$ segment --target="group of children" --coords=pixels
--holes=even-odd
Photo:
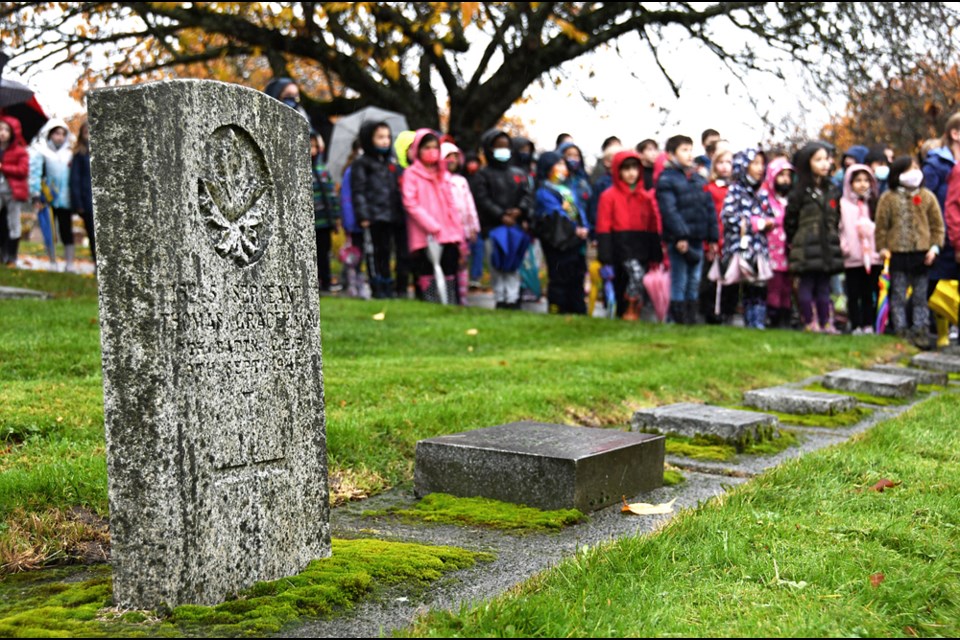
[[[847,302],[848,330],[854,333],[874,332],[881,274],[889,272],[892,328],[925,347],[929,318],[926,301],[931,282],[955,276],[958,269],[946,230],[960,235],[960,171],[952,171],[960,154],[960,113],[951,119],[943,138],[920,162],[909,156],[890,160],[883,150],[854,147],[837,159],[832,145],[812,141],[792,156],[751,148],[735,152],[711,129],[701,137],[708,154],[695,158],[693,139],[679,134],[667,140],[663,153],[652,139],[626,150],[615,136],[604,142],[603,156],[592,181],[586,173],[581,150],[566,133],[558,138],[556,148],[533,158],[533,145],[526,139],[514,140],[503,130],[491,130],[482,137],[480,158],[466,158],[449,137],[425,128],[395,136],[385,122],[367,123],[360,131],[357,154],[343,175],[340,197],[352,246],[365,248],[373,297],[405,295],[411,273],[418,298],[435,301],[445,289],[447,302],[465,303],[468,256],[485,239],[496,308],[519,309],[521,297],[519,267],[532,243],[538,243],[548,270],[547,300],[552,313],[587,314],[585,287],[600,271],[610,278],[615,294],[616,316],[635,321],[651,293],[645,290],[644,274],[661,264],[669,268],[669,321],[682,324],[727,322],[740,310],[746,328],[791,327],[796,300],[803,329],[813,332],[838,333],[833,299],[841,273]],[[322,164],[320,139],[314,152],[318,230],[333,227],[339,207]],[[317,247],[322,262],[328,261],[329,233]],[[321,286],[330,287],[329,267],[321,266]],[[588,270],[592,258],[605,269]]]

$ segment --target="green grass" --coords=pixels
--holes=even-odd
[[[411,636],[602,637],[816,637],[957,636],[960,632],[960,434],[956,427],[960,396],[946,394],[934,397],[849,442],[790,461],[698,509],[684,511],[655,535],[627,538],[592,549],[531,580],[503,597],[452,613],[435,611],[414,627]],[[902,484],[879,494],[868,489],[884,477]]]
[[[686,479],[680,471],[673,469],[666,469],[664,472],[664,486],[676,486],[686,482]]]
[[[667,435],[665,445],[667,454],[696,460],[711,461],[730,461],[737,457],[738,453],[736,446],[711,437],[703,436],[690,437],[675,435]],[[746,455],[772,455],[778,453],[798,443],[798,436],[789,430],[780,429],[780,437],[748,443],[740,454]]]
[[[839,428],[852,426],[860,422],[873,414],[874,410],[866,407],[856,407],[849,411],[830,415],[822,414],[792,414],[759,409],[752,407],[734,405],[729,408],[741,410],[757,412],[772,415],[778,418],[781,423],[798,426],[833,428]]]
[[[521,420],[622,427],[637,408],[680,401],[731,403],[747,388],[776,385],[837,367],[857,365],[894,355],[899,347],[895,339],[812,335],[795,332],[744,332],[730,327],[683,327],[443,307],[408,301],[362,301],[324,297],[321,307],[328,451],[331,473],[369,494],[411,479],[416,442],[424,438]],[[18,561],[17,554],[40,554],[53,541],[12,536],[31,529],[19,521],[33,513],[54,520],[57,512],[81,505],[104,517],[107,513],[106,470],[104,462],[102,387],[96,280],[84,276],[0,269],[0,284],[44,290],[55,294],[53,301],[0,301],[0,438],[8,451],[0,459],[0,565]],[[383,310],[386,320],[376,322],[371,316]]]
[[[141,611],[124,612],[112,608],[112,579],[109,567],[59,569],[9,576],[0,583],[0,636],[165,636],[200,635],[220,637],[255,636],[277,633],[296,619],[329,617],[338,610],[351,609],[360,600],[373,596],[387,587],[402,585],[405,593],[414,592],[439,579],[446,573],[472,566],[478,561],[490,561],[492,556],[454,548],[362,539],[358,540],[334,540],[332,558],[313,561],[298,575],[270,582],[258,583],[235,598],[214,607],[187,605],[177,607],[167,614]]]
[[[876,406],[900,406],[911,403],[912,399],[907,399],[877,396],[870,394],[832,389],[827,388],[820,383],[815,383],[805,387],[806,390],[830,393],[853,397],[860,402]]]
[[[550,510],[546,511],[530,507],[484,498],[464,498],[442,493],[433,493],[426,496],[409,509],[394,508],[381,511],[365,511],[364,515],[369,517],[388,516],[398,516],[405,519],[440,524],[452,524],[492,528],[518,533],[555,532],[565,527],[585,521],[587,517],[577,509]]]

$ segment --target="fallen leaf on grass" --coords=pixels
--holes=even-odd
[[[878,588],[880,584],[884,581],[885,577],[883,573],[875,573],[870,576],[870,583],[874,588]]]
[[[659,515],[672,513],[674,503],[676,502],[676,498],[666,503],[657,504],[641,503],[636,503],[628,504],[623,496],[623,501],[624,505],[621,509],[622,513],[632,513],[636,515]]]
[[[474,336],[478,335],[478,331],[475,327],[470,329],[466,330],[466,335],[470,336]]]
[[[879,481],[874,485],[869,488],[870,491],[882,492],[886,489],[896,487],[901,483],[896,483],[888,479],[884,478]]]
[[[372,315],[372,319],[376,321],[381,321],[385,320],[385,311]]]

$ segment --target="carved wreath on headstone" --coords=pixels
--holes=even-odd
[[[221,257],[232,260],[240,266],[248,266],[257,262],[264,254],[270,235],[268,210],[272,201],[272,182],[264,156],[251,135],[236,125],[218,127],[211,135],[206,146],[206,165],[198,182],[200,212],[213,239],[215,250]]]

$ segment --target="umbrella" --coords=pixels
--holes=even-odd
[[[670,299],[670,277],[669,273],[662,264],[657,267],[652,268],[644,275],[642,281],[648,297],[652,303],[657,316],[660,322],[664,322],[666,318],[669,307]]]
[[[445,306],[448,302],[448,297],[446,287],[446,282],[440,262],[441,260],[442,248],[433,235],[431,235],[427,237],[428,244],[427,249],[427,253],[434,270],[434,276],[440,303]]]
[[[615,271],[612,265],[604,265],[599,272],[604,282],[605,303],[606,313],[608,318],[615,318],[616,314],[616,296],[614,284]]]
[[[24,139],[29,142],[42,128],[49,119],[36,99],[34,91],[28,85],[10,78],[0,77],[0,114],[15,117],[21,124]]]
[[[517,227],[501,225],[490,231],[489,236],[492,245],[490,259],[491,266],[499,271],[508,273],[515,272],[519,269],[531,241],[528,235]]]
[[[372,285],[379,280],[379,275],[376,270],[374,255],[374,245],[371,232],[369,228],[364,228],[363,233],[364,242],[363,251],[367,264],[368,277]]]
[[[353,143],[359,133],[361,126],[366,122],[386,122],[390,127],[391,131],[394,136],[399,132],[408,129],[406,117],[402,114],[375,107],[366,107],[352,114],[342,117],[335,123],[327,153],[327,167],[330,173],[337,181],[342,174]]]
[[[879,279],[879,286],[878,305],[875,329],[876,334],[884,334],[889,318],[889,297],[890,281],[889,260],[884,261],[884,267]]]

